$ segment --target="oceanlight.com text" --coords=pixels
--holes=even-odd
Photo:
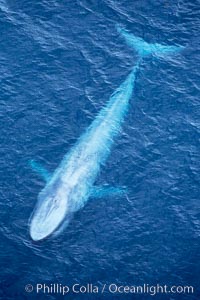
[[[182,285],[177,286],[173,285],[174,286],[162,285],[158,284],[154,285],[147,284],[137,285],[122,285],[114,283],[98,285],[89,283],[87,284],[82,284],[76,283],[72,285],[66,285],[58,283],[44,284],[46,283],[37,283],[36,285],[28,284],[25,286],[25,290],[27,293],[46,294],[58,294],[62,295],[71,294],[102,294],[107,293],[114,295],[125,294],[123,295],[130,294],[147,294],[153,296],[160,294],[167,294],[171,295],[176,294],[194,294],[194,287],[189,285],[182,286]]]

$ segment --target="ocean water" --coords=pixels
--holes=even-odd
[[[199,196],[200,142],[199,74],[200,56],[199,20],[200,6],[199,1],[174,0],[163,1],[95,0],[67,1],[46,0],[24,1],[0,0],[0,145],[0,218],[1,222],[0,263],[0,299],[78,299],[142,299],[197,300],[200,296],[199,280],[200,266],[200,201]],[[130,109],[123,124],[121,135],[116,140],[111,154],[96,183],[128,187],[127,195],[90,200],[84,208],[75,214],[70,224],[59,236],[35,243],[30,239],[28,226],[30,216],[35,206],[38,194],[45,184],[30,168],[28,161],[33,158],[46,166],[48,170],[53,171],[108,100],[111,94],[126,77],[138,59],[136,53],[127,46],[116,30],[116,23],[147,41],[173,45],[178,44],[187,47],[180,55],[163,59],[147,58],[143,62],[137,77],[133,96],[130,103]],[[153,296],[149,294],[112,293],[107,289],[111,283],[121,286],[143,285],[194,286],[194,293],[160,294]],[[37,293],[36,284],[55,284],[72,286],[77,283],[84,285],[89,283],[101,287],[106,284],[105,293],[69,293],[63,296],[59,293]],[[33,285],[33,291],[27,292],[25,288],[27,284]]]

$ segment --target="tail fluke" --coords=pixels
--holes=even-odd
[[[126,42],[130,47],[135,49],[140,57],[144,57],[152,54],[153,55],[164,55],[176,53],[181,51],[184,47],[182,46],[168,46],[162,45],[157,43],[153,44],[145,42],[142,38],[137,37],[125,30],[119,26],[117,26],[117,30],[124,38]]]

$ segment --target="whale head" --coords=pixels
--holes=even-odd
[[[62,223],[65,217],[68,210],[68,203],[66,193],[62,193],[62,191],[58,191],[60,192],[52,196],[50,195],[40,200],[35,212],[33,214],[30,224],[30,235],[32,239],[32,240],[37,241],[41,240],[47,237],[55,231]]]

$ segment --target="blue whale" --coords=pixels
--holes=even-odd
[[[91,124],[79,139],[69,153],[65,155],[62,161],[53,174],[49,174],[47,170],[34,161],[31,161],[31,167],[42,175],[46,182],[44,189],[39,193],[36,207],[30,219],[30,236],[35,241],[39,241],[56,232],[68,224],[74,213],[83,207],[90,197],[97,197],[119,193],[122,189],[109,187],[95,187],[95,181],[100,170],[102,164],[104,164],[109,156],[114,139],[119,133],[124,118],[128,111],[129,103],[134,87],[136,75],[143,58],[149,55],[164,55],[179,52],[184,47],[178,46],[166,46],[158,44],[150,44],[123,29],[118,26],[117,30],[124,38],[126,42],[130,47],[134,48],[138,55],[138,61],[130,73],[124,81],[111,96],[104,108],[100,112]]]

